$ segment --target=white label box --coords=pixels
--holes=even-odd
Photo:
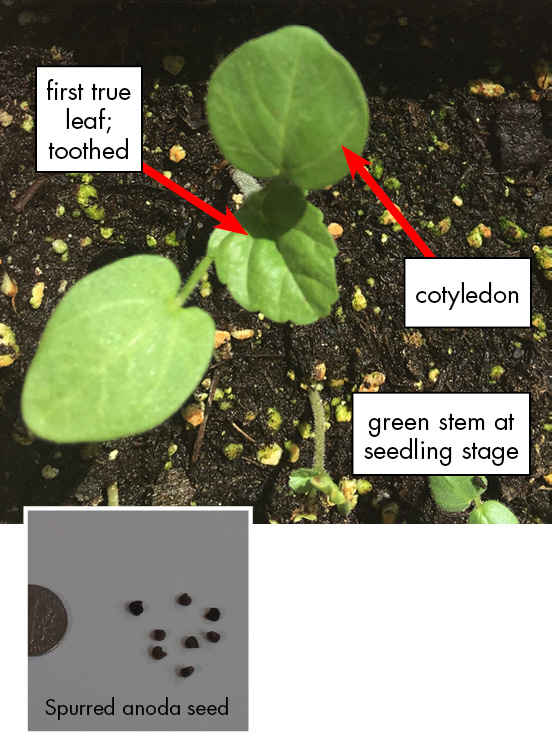
[[[353,398],[353,472],[354,476],[371,475],[530,475],[530,394],[526,393],[379,393],[354,393]]]
[[[141,172],[142,166],[142,68],[138,66],[80,66],[72,67],[50,66],[36,66],[36,172]]]
[[[441,327],[445,328],[466,327],[529,327],[531,323],[531,258],[494,259],[490,258],[478,259],[455,258],[451,259],[430,258],[422,259],[405,259],[405,327]]]

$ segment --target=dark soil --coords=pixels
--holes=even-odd
[[[206,81],[219,60],[244,40],[290,23],[305,24],[321,32],[356,67],[369,97],[371,128],[365,154],[383,165],[383,177],[395,176],[402,185],[394,200],[438,256],[533,257],[539,228],[550,223],[550,91],[538,88],[533,63],[550,55],[550,4],[546,2],[417,2],[393,4],[389,2],[109,3],[16,3],[0,9],[0,106],[14,121],[0,130],[0,275],[5,269],[20,288],[13,307],[9,298],[0,294],[0,321],[12,327],[21,353],[13,365],[1,369],[0,504],[3,522],[20,522],[23,505],[83,505],[105,503],[107,486],[117,481],[121,505],[253,505],[256,522],[289,523],[302,505],[286,484],[292,467],[285,454],[278,466],[263,466],[255,459],[259,447],[292,439],[301,446],[300,466],[311,464],[312,441],[299,438],[294,422],[312,419],[305,390],[301,386],[317,362],[327,364],[326,400],[338,395],[347,400],[367,372],[380,371],[387,377],[382,392],[530,392],[532,401],[532,469],[530,477],[491,477],[486,495],[506,502],[522,522],[550,522],[550,422],[549,337],[537,340],[530,329],[404,329],[403,258],[419,255],[407,236],[377,222],[384,209],[358,179],[347,178],[329,190],[309,195],[329,222],[343,225],[337,264],[342,312],[306,328],[270,323],[240,309],[211,271],[212,295],[194,300],[213,315],[220,330],[253,329],[261,335],[220,348],[207,375],[234,394],[228,410],[211,407],[198,462],[190,463],[197,432],[187,428],[179,413],[152,432],[93,448],[54,445],[28,438],[20,418],[21,385],[45,323],[64,290],[91,270],[133,253],[157,252],[174,260],[185,278],[204,252],[213,221],[142,174],[95,174],[93,180],[106,214],[103,226],[115,229],[110,239],[102,239],[99,224],[74,211],[80,176],[34,174],[34,134],[24,131],[22,103],[27,101],[33,114],[35,64],[141,64],[144,68],[144,159],[222,210],[237,192],[203,118]],[[467,518],[441,512],[431,499],[425,477],[370,477],[373,487],[346,520],[322,504],[317,507],[318,522],[459,523]],[[332,422],[327,441],[328,469],[336,481],[351,474],[351,424]],[[533,260],[533,312],[543,314],[550,331],[550,286]],[[489,100],[469,93],[468,78],[486,77],[506,86],[506,95]],[[521,243],[507,243],[500,234],[499,216],[508,216],[529,234]],[[478,250],[469,249],[466,234],[480,222],[492,228],[492,237]],[[176,78],[163,70],[162,59],[168,54],[182,54],[186,66]],[[419,224],[451,217],[452,228],[441,238]],[[47,285],[42,305],[36,311],[28,304],[33,285],[40,279]],[[266,425],[268,407],[277,407],[284,422],[277,435]],[[354,312],[350,298],[358,285],[369,299],[366,311]],[[70,259],[64,264],[45,238],[66,240]],[[231,462],[222,453],[229,441],[244,444],[243,456]],[[179,165],[168,160],[168,149],[179,142],[188,155]],[[492,366],[501,365],[506,371],[497,383],[490,383]],[[22,8],[35,14],[26,26],[17,24]],[[167,247],[164,236],[175,230],[180,246]],[[60,470],[55,479],[42,476],[46,464]],[[329,381],[344,378],[343,389],[330,389]],[[167,469],[169,444],[179,446]],[[147,248],[146,234],[156,237],[157,248]],[[440,370],[435,384],[427,378],[432,367]],[[454,194],[464,199],[461,208],[452,204]],[[249,410],[258,414],[252,422],[244,417]],[[80,241],[89,235],[93,242],[84,248]]]

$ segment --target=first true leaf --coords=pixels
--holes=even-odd
[[[197,308],[181,308],[175,299],[181,283],[179,272],[172,262],[162,257],[140,255],[117,261],[86,276],[71,289],[57,307],[48,322],[26,377],[22,399],[23,418],[30,430],[40,437],[61,443],[110,440],[142,432],[160,424],[177,410],[194,389],[208,366],[213,351],[214,325],[209,315]]]
[[[214,258],[219,279],[226,285],[237,302],[249,311],[260,311],[275,322],[293,321],[298,324],[309,324],[328,315],[332,304],[337,300],[337,288],[334,259],[338,249],[323,223],[321,211],[306,201],[301,190],[291,185],[279,182],[272,182],[263,189],[250,196],[246,203],[236,215],[248,235],[215,230],[210,237],[208,252]]]

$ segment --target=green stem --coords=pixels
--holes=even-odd
[[[313,412],[315,436],[315,448],[313,468],[322,474],[325,474],[324,460],[325,454],[325,416],[323,404],[318,392],[314,387],[309,390],[309,398]]]
[[[207,255],[201,260],[195,268],[192,273],[179,292],[176,298],[177,305],[182,306],[184,305],[196,286],[208,270],[213,260],[213,257]]]
[[[478,510],[480,509],[482,505],[482,501],[479,496],[477,496],[474,498],[475,506]]]

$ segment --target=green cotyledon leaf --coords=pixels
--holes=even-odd
[[[457,512],[465,510],[472,504],[472,502],[484,492],[487,486],[487,479],[483,476],[476,477],[470,476],[429,476],[430,488],[434,499],[441,509],[451,512]]]
[[[470,524],[518,524],[519,522],[515,515],[505,506],[499,502],[494,500],[490,500],[484,502],[471,512],[468,520]]]
[[[306,494],[315,488],[313,481],[316,478],[321,476],[321,472],[314,469],[308,469],[299,469],[292,472],[289,478],[289,484],[290,488],[299,493]]]
[[[368,107],[363,87],[351,65],[318,33],[307,27],[289,26],[245,43],[223,60],[211,76],[206,102],[209,124],[221,152],[233,165],[257,177],[267,178],[282,176],[298,186],[307,189],[323,188],[342,178],[349,171],[342,150],[342,145],[360,154],[366,141],[369,123]]]
[[[346,501],[345,495],[333,481],[329,475],[316,469],[299,469],[291,473],[289,480],[289,486],[295,491],[302,494],[306,494],[314,490],[318,491],[324,494],[328,497],[330,502],[339,506],[343,505]],[[347,506],[345,516],[349,513],[353,506]]]
[[[175,300],[181,283],[179,272],[170,260],[157,256],[139,255],[120,260],[93,272],[75,284],[57,306],[48,322],[25,380],[22,398],[23,418],[30,430],[40,437],[60,443],[103,441],[135,434],[157,426],[175,412],[192,392],[206,370],[212,356],[215,327],[210,315],[197,308],[181,308]]]
[[[335,243],[323,223],[321,212],[307,201],[299,188],[281,182],[272,182],[262,190],[252,195],[237,214],[237,218],[249,235],[214,230],[209,240],[208,253],[214,258],[218,277],[226,285],[237,302],[250,311],[258,311],[277,322],[293,321],[298,324],[307,324],[329,315],[331,306],[338,298],[334,261],[337,250]]]

